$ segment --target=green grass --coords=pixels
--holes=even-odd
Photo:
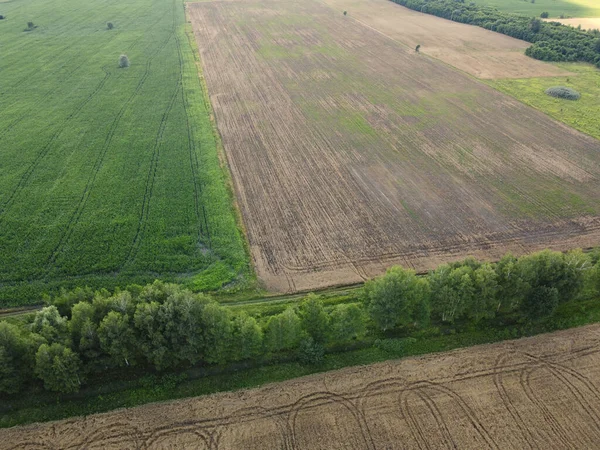
[[[39,302],[41,293],[63,286],[89,285],[97,288],[149,282],[156,278],[178,281],[204,291],[252,283],[245,243],[237,225],[226,174],[221,165],[208,102],[198,72],[193,45],[188,38],[182,1],[136,0],[131,1],[101,0],[83,4],[76,0],[22,0],[5,3],[0,10],[8,18],[0,22],[0,46],[2,53],[0,96],[0,138],[2,153],[0,168],[0,307]],[[116,63],[120,54],[128,54],[132,67],[120,70]],[[22,32],[29,20],[38,26],[34,31]],[[114,30],[106,30],[108,20],[115,24]]]
[[[531,106],[540,110],[558,120],[600,140],[600,70],[590,65],[562,63],[556,65],[575,74],[573,76],[563,77],[547,77],[520,79],[487,80],[487,84]],[[576,101],[554,98],[544,93],[546,89],[555,86],[566,86],[574,89],[581,93],[581,98]]]
[[[497,322],[443,333],[436,329],[420,332],[409,339],[405,337],[387,337],[373,345],[373,339],[357,343],[353,349],[327,354],[323,363],[318,366],[308,366],[293,362],[282,361],[269,364],[258,362],[254,365],[239,365],[235,367],[194,369],[178,373],[148,375],[143,368],[136,371],[119,371],[89,383],[90,387],[75,395],[59,395],[40,390],[29,390],[27,394],[5,399],[0,404],[0,428],[85,415],[155,402],[255,387],[268,383],[286,380],[310,374],[356,365],[362,365],[405,357],[444,351],[475,345],[496,342],[513,338],[600,322],[600,302],[596,299],[586,301],[572,302],[560,305],[551,318],[535,325]]]
[[[501,11],[512,13],[516,13],[528,16],[538,16],[543,12],[548,12],[550,17],[558,18],[562,15],[565,17],[600,17],[600,3],[596,0],[537,0],[533,3],[529,0],[471,0],[480,5],[487,5],[495,7]]]

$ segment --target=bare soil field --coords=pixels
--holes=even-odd
[[[565,25],[569,25],[575,27],[581,25],[581,28],[585,30],[596,29],[600,29],[600,18],[571,18],[567,19],[545,19],[548,21],[554,21],[559,22]]]
[[[507,250],[518,254],[547,247],[557,249],[597,245],[600,240],[599,141],[583,135],[445,65],[405,47],[316,1],[298,2],[213,2],[188,4],[210,94],[241,209],[257,273],[270,290],[293,291],[365,280],[395,263],[425,271],[443,262],[471,255],[484,259],[499,259]]]
[[[261,388],[147,406],[58,422],[0,430],[0,449],[88,448],[111,449],[156,449],[160,448],[228,450],[305,449],[317,450],[429,449],[459,448],[463,449],[596,448],[600,438],[600,324],[530,338],[325,373],[269,385]]]
[[[459,23],[411,10],[387,0],[322,0],[338,12],[348,10],[348,16],[414,49],[418,44],[422,45],[420,51],[479,78],[487,79],[502,78],[520,78],[569,75],[566,71],[550,64],[524,56],[524,50],[532,44],[475,26]]]

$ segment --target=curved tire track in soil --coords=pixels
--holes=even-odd
[[[313,443],[316,447],[375,449],[397,448],[399,442],[424,450],[432,448],[588,448],[600,438],[598,423],[599,393],[592,381],[600,378],[599,325],[500,344],[494,344],[367,366],[355,367],[237,392],[157,404],[79,419],[0,430],[0,449],[85,448],[153,448],[188,445],[213,450],[226,450],[243,447],[279,450],[297,450]],[[539,430],[529,434],[526,429]]]

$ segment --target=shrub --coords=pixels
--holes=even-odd
[[[128,55],[121,54],[118,61],[119,67],[120,68],[126,68],[130,66],[130,62],[127,56]]]
[[[301,363],[307,365],[318,365],[322,363],[324,359],[324,347],[320,344],[315,342],[311,337],[307,337],[301,341],[298,350],[298,358]]]
[[[6,19],[5,18],[5,16],[4,15],[0,15],[0,20]]]
[[[347,15],[347,11],[344,11],[343,14],[345,17]]]
[[[552,97],[565,99],[572,100],[578,100],[580,97],[580,93],[573,89],[568,87],[560,86],[548,88],[545,92]]]
[[[38,26],[35,26],[33,22],[29,21],[31,22],[27,22],[27,28],[24,29],[24,31],[31,31],[37,27]]]
[[[114,27],[113,23],[111,22],[107,22],[107,28],[108,30],[112,30]]]
[[[549,13],[547,12],[542,12],[540,16],[542,18],[547,18],[549,17]]]

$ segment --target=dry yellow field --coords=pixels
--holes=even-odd
[[[476,77],[485,79],[502,78],[519,78],[568,75],[568,72],[550,64],[524,56],[524,50],[531,45],[530,43],[478,27],[451,21],[431,15],[414,11],[396,4],[388,0],[322,0],[337,11],[348,10],[348,17],[356,20],[413,49],[419,44],[421,52],[436,58]]]
[[[585,30],[594,29],[600,29],[600,18],[571,18],[567,19],[545,19],[548,21],[556,21],[561,23],[565,25],[569,25],[575,27],[581,25],[581,28]]]
[[[525,339],[325,373],[269,385],[256,389],[152,405],[58,422],[0,430],[0,449],[103,449],[320,450],[465,449],[539,449],[597,448],[600,436],[600,324]]]

